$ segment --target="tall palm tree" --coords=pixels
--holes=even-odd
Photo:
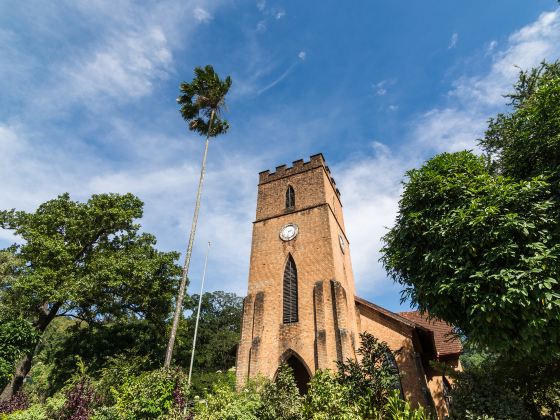
[[[198,133],[206,138],[193,218],[191,227],[179,291],[177,298],[173,321],[166,353],[164,367],[170,367],[178,325],[183,306],[183,301],[186,290],[188,273],[199,213],[202,187],[205,173],[209,142],[210,138],[226,133],[229,128],[228,122],[220,117],[225,107],[225,97],[229,90],[232,82],[228,75],[222,82],[210,64],[202,68],[197,66],[194,70],[195,76],[191,83],[182,82],[180,86],[181,95],[177,99],[182,117],[188,124],[189,129]]]

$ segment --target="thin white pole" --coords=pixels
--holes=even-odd
[[[206,273],[209,252],[211,243],[209,241],[206,254],[204,266],[199,298],[197,313],[196,317],[193,344],[190,363],[188,378],[188,386],[190,386],[191,382],[192,371],[194,359],[198,327],[199,322],[201,307],[203,294],[203,290]]]

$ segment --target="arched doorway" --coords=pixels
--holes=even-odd
[[[293,372],[295,382],[301,396],[307,394],[308,387],[311,377],[308,369],[304,363],[299,357],[299,356],[292,351],[289,351],[286,355],[287,358],[284,359],[283,363],[287,364],[291,368]]]

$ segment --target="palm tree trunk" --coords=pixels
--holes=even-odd
[[[200,206],[200,202],[203,183],[206,168],[206,164],[210,135],[215,113],[213,110],[209,122],[208,134],[206,138],[204,151],[198,187],[194,212],[188,244],[182,274],[180,286],[177,298],[173,321],[165,357],[164,367],[169,368],[171,363],[176,336],[180,317],[183,309],[183,302],[186,291],[188,274],[197,224]]]

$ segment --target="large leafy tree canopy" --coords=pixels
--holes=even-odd
[[[86,203],[72,202],[68,194],[64,194],[39,206],[35,213],[11,210],[0,212],[0,227],[14,231],[24,242],[11,248],[12,253],[22,262],[13,275],[0,277],[0,313],[10,317],[22,316],[32,320],[39,329],[45,329],[45,317],[67,314],[91,322],[134,314],[140,317],[163,320],[168,316],[178,273],[175,261],[179,256],[175,253],[166,253],[155,250],[155,237],[146,233],[139,233],[140,226],[133,221],[142,215],[142,202],[131,194],[122,195],[108,194],[94,195]]]
[[[195,361],[194,366],[195,372],[226,370],[235,366],[237,346],[240,338],[240,330],[242,314],[242,298],[233,293],[216,291],[203,294],[195,354]],[[180,362],[184,364],[190,360],[199,295],[194,294],[186,298],[184,307],[190,313],[180,333],[184,341],[177,356]]]
[[[491,120],[485,138],[479,142],[487,154],[480,157],[471,152],[445,153],[432,158],[420,168],[408,172],[395,226],[385,235],[382,261],[391,276],[405,287],[404,295],[422,310],[456,325],[473,342],[511,357],[525,357],[558,358],[560,354],[560,188],[560,62],[555,62],[521,74],[514,93],[510,95],[512,110]]]
[[[0,319],[26,319],[42,334],[55,317],[65,315],[86,321],[90,324],[133,317],[147,320],[162,326],[169,314],[180,271],[175,262],[179,254],[160,252],[154,248],[156,241],[153,235],[139,232],[140,227],[134,220],[141,217],[143,203],[133,195],[103,194],[93,196],[85,203],[72,201],[67,193],[43,204],[33,213],[12,210],[0,212],[0,227],[11,230],[23,241],[3,252],[11,254],[10,261],[5,258],[0,275]],[[11,392],[16,392],[29,369],[33,352],[29,352],[17,368]],[[3,392],[3,398],[9,397],[9,393]]]

